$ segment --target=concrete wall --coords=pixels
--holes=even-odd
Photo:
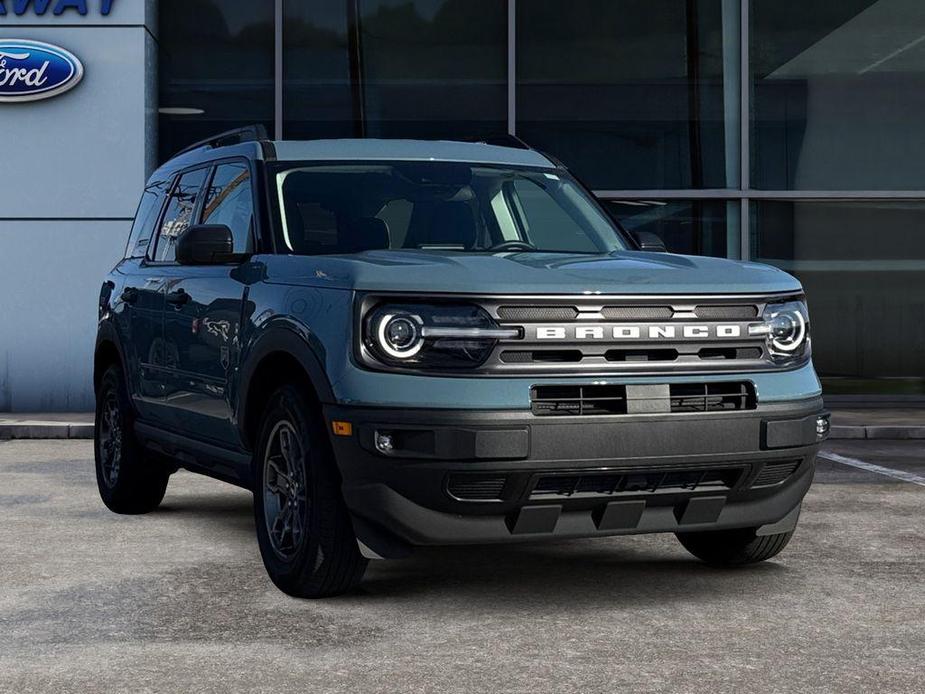
[[[81,410],[92,409],[91,366],[99,289],[103,277],[121,256],[143,184],[155,161],[156,129],[156,39],[155,3],[141,0],[117,0],[109,17],[100,16],[97,0],[89,0],[87,17],[69,11],[60,16],[11,15],[0,17],[0,38],[32,39],[58,45],[74,53],[85,64],[85,78],[75,89],[50,100],[16,104],[0,103],[0,411]]]

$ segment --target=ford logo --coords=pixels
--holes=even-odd
[[[82,79],[84,72],[83,66],[77,57],[62,48],[41,42],[26,40],[0,39],[0,102],[15,102],[32,101],[49,98],[59,95],[75,87]]]

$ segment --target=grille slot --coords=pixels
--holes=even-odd
[[[746,382],[722,382],[718,383],[670,384],[671,412],[706,412],[754,409],[756,405],[753,385]]]
[[[541,416],[574,416],[620,414],[625,414],[627,410],[626,391],[624,386],[580,386],[538,386],[531,389],[532,409],[534,415]]]
[[[623,472],[596,472],[581,474],[545,475],[538,478],[531,493],[531,498],[571,497],[582,498],[608,496],[726,490],[732,489],[743,474],[744,467],[666,470],[634,470]]]
[[[773,461],[765,463],[762,469],[756,477],[751,486],[756,487],[774,486],[783,482],[793,474],[802,462],[801,460],[788,460],[784,461]]]
[[[758,347],[713,347],[699,349],[698,358],[702,360],[735,360],[748,359],[753,360],[761,358],[763,351]]]
[[[694,314],[699,318],[705,320],[746,320],[758,317],[759,313],[757,305],[741,304],[743,305],[702,305],[695,307]]]
[[[500,306],[498,310],[498,316],[505,320],[512,320],[541,322],[550,321],[568,321],[575,320],[579,313],[577,308],[573,306]]]
[[[667,320],[672,318],[674,312],[671,306],[604,306],[601,311],[602,316],[606,319],[611,320],[633,320],[637,321],[648,320]]]
[[[508,350],[501,353],[500,358],[502,362],[509,363],[574,363],[581,362],[583,358],[583,353],[579,350]]]
[[[605,354],[606,361],[631,362],[676,361],[680,355],[677,349],[660,349],[655,348],[651,349],[616,349],[608,350]]]
[[[506,480],[506,476],[491,476],[464,474],[454,474],[449,476],[447,484],[447,491],[454,498],[465,501],[490,501],[501,500]]]
[[[589,385],[557,386],[536,386],[531,389],[532,413],[537,416],[579,416],[627,414],[627,398],[626,387],[621,385]],[[744,381],[710,383],[670,384],[668,401],[663,411],[675,413],[720,412],[753,409],[757,406],[753,385]]]

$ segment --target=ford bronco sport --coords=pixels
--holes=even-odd
[[[828,422],[810,355],[810,323],[800,283],[784,272],[761,264],[668,254],[656,236],[626,234],[560,163],[525,146],[453,142],[350,140],[271,143],[257,129],[241,129],[185,150],[153,174],[144,192],[124,256],[102,285],[95,357],[97,478],[102,500],[116,513],[149,513],[161,503],[170,474],[182,467],[252,490],[260,552],[272,582],[290,595],[318,597],[342,593],[359,583],[369,558],[403,557],[415,546],[672,532],[695,557],[720,566],[762,561],[780,553],[792,535]]]

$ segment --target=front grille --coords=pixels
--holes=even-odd
[[[573,321],[579,318],[582,313],[599,313],[604,319],[622,321],[659,321],[670,320],[682,309],[667,305],[626,304],[628,305],[612,305],[581,307],[570,305],[502,305],[497,308],[497,316],[504,320],[511,321],[543,322],[550,321]],[[710,321],[737,320],[747,320],[757,318],[760,311],[758,304],[719,305],[705,304],[682,308],[684,312],[692,312],[698,319]]]
[[[762,469],[752,483],[751,487],[761,487],[772,486],[780,484],[790,477],[797,469],[802,461],[800,460],[786,460],[784,461],[774,461],[765,463]]]
[[[493,374],[610,374],[645,375],[707,373],[747,373],[778,368],[770,358],[763,332],[751,329],[761,318],[767,304],[797,295],[753,296],[664,296],[618,297],[589,294],[580,296],[478,298],[474,300],[503,328],[512,328],[512,336],[499,339],[478,371]]]
[[[744,467],[721,468],[631,471],[572,474],[545,475],[538,478],[531,493],[531,499],[561,497],[585,498],[607,496],[726,490],[732,489],[741,477]]]
[[[492,501],[501,499],[506,481],[506,476],[490,476],[470,474],[454,474],[449,476],[447,483],[447,491],[454,498],[466,501]]]
[[[755,409],[756,403],[754,387],[750,382],[712,382],[708,383],[672,384],[665,386],[580,385],[535,386],[531,390],[532,413],[537,416],[568,416],[613,415],[636,413],[704,413]]]

